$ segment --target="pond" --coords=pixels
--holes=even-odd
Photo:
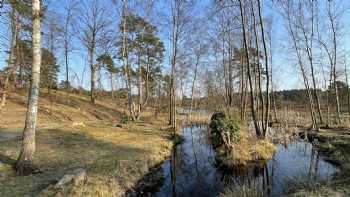
[[[171,158],[163,163],[160,169],[164,177],[162,185],[152,196],[164,197],[165,196],[196,196],[200,197],[211,196],[217,196],[223,191],[225,187],[239,187],[256,188],[261,191],[264,190],[267,196],[281,196],[288,187],[288,183],[299,180],[299,178],[305,179],[306,178],[312,181],[322,181],[330,179],[337,170],[334,166],[324,161],[322,157],[310,143],[302,141],[296,141],[287,145],[278,144],[278,149],[272,159],[259,165],[255,165],[241,169],[219,169],[216,164],[215,153],[210,142],[208,135],[209,130],[206,125],[188,126],[182,128],[182,133],[185,139],[184,143],[174,147]]]

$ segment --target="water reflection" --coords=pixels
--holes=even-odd
[[[314,181],[330,179],[332,175],[336,170],[333,166],[324,161],[316,149],[309,143],[299,141],[295,141],[288,144],[278,144],[278,150],[274,156],[270,161],[263,163],[259,163],[245,167],[237,167],[230,169],[218,169],[216,166],[215,153],[208,137],[208,129],[206,125],[184,127],[182,131],[186,141],[182,144],[174,147],[171,158],[162,165],[162,169],[164,172],[165,180],[163,185],[154,196],[217,196],[227,187],[235,186],[253,188],[257,190],[262,191],[268,196],[280,196],[287,188],[290,180],[303,176],[311,177]]]

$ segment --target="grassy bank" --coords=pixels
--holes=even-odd
[[[97,105],[91,105],[86,97],[72,95],[69,104],[63,102],[64,94],[59,92],[49,96],[44,94],[41,98],[39,108],[39,127],[36,134],[36,152],[34,158],[34,162],[41,172],[33,175],[22,177],[15,174],[11,167],[17,158],[21,143],[20,137],[24,122],[25,104],[25,95],[14,93],[10,95],[8,106],[1,111],[0,128],[0,196],[119,196],[132,187],[154,166],[160,163],[169,156],[173,142],[171,134],[167,128],[165,114],[154,117],[153,112],[144,112],[141,122],[124,124],[120,127],[115,126],[120,122],[123,108],[112,101],[98,101]],[[69,184],[64,187],[55,187],[56,183],[66,174],[77,168],[86,169],[87,181],[80,184]]]
[[[308,137],[316,146],[323,155],[325,160],[337,166],[339,170],[330,181],[324,182],[318,182],[312,183],[307,179],[300,180],[293,183],[294,187],[290,191],[290,196],[350,196],[350,190],[349,188],[350,184],[350,164],[349,166],[350,158],[350,130],[342,128],[343,129],[322,129],[317,132],[309,132]]]

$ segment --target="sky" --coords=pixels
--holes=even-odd
[[[264,17],[272,18],[273,22],[272,32],[273,38],[273,71],[274,85],[276,90],[303,88],[303,83],[294,54],[290,47],[288,34],[281,16],[273,6],[270,0],[263,0],[263,13]],[[85,70],[84,81],[83,87],[88,89],[90,86],[89,80],[90,76],[89,68],[87,64],[87,57],[86,50],[78,39],[73,39],[72,44],[76,50],[71,53],[70,58],[71,72],[73,76],[69,77],[76,80],[77,76],[81,80],[83,71]],[[153,14],[149,16],[149,20],[159,27],[159,35],[165,44],[167,51],[166,59],[163,66],[166,73],[169,69],[170,60],[169,62],[171,43],[169,40],[168,27],[158,23],[165,23],[166,21],[159,21],[160,16],[169,15],[170,11],[170,5],[164,1],[158,1]],[[8,40],[9,31],[5,15],[2,13],[0,17],[0,31],[1,35],[0,40],[0,70],[6,65],[7,54],[6,52],[8,45]],[[343,30],[341,34],[340,49],[341,53],[346,54],[349,50],[350,36],[347,32],[350,21],[350,10],[347,10],[342,16],[341,25]],[[111,11],[111,28],[118,28],[119,17],[117,17],[119,8],[115,5],[111,4],[109,0],[99,0],[99,2]],[[64,6],[67,0],[47,0],[44,2],[48,3],[48,9],[60,13],[64,13]],[[195,14],[204,15],[207,11],[211,9],[211,0],[198,0]],[[63,61],[62,48],[58,47],[57,51],[59,62],[61,66],[61,71],[59,77],[59,81],[64,80],[65,72]],[[104,87],[109,90],[109,84],[108,80],[104,80]],[[343,3],[342,7],[345,8],[349,6],[347,1],[339,1]],[[139,9],[136,11],[139,13],[145,14],[145,10]],[[317,80],[321,82],[324,80],[319,74]],[[140,2],[136,0],[137,1],[130,1],[131,4]],[[316,73],[321,74],[319,68]],[[324,8],[321,4],[321,9]],[[130,7],[134,7],[132,4]]]

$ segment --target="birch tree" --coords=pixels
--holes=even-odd
[[[171,8],[170,25],[171,23],[171,73],[170,82],[169,109],[170,107],[169,114],[169,123],[175,131],[176,129],[176,83],[175,85],[176,79],[176,66],[178,61],[179,49],[180,42],[184,35],[190,21],[191,14],[191,10],[193,5],[193,1],[179,0],[171,0],[170,4]]]
[[[284,11],[285,15],[284,14],[285,21],[286,19],[287,30],[291,39],[293,48],[296,54],[298,63],[303,80],[305,88],[306,89],[308,98],[311,117],[312,123],[312,129],[318,129],[318,125],[316,120],[314,106],[314,101],[313,99],[311,90],[304,63],[303,62],[301,51],[301,48],[298,43],[298,36],[295,25],[294,18],[292,18],[292,13],[295,11],[293,6],[294,6],[293,2],[287,1],[280,2],[281,7]]]
[[[32,173],[36,169],[33,165],[33,158],[35,150],[35,135],[37,119],[38,103],[39,93],[41,57],[41,26],[40,22],[41,10],[40,0],[32,0],[32,37],[33,55],[32,70],[30,90],[28,97],[28,103],[24,131],[23,129],[22,143],[19,156],[15,164],[14,163],[14,168],[19,175],[27,175]]]
[[[262,137],[260,128],[258,122],[256,111],[255,97],[254,92],[252,74],[251,68],[249,51],[248,44],[246,28],[247,28],[246,19],[245,7],[244,0],[239,0],[239,5],[241,18],[242,28],[242,33],[244,49],[244,54],[247,66],[247,72],[250,90],[250,99],[251,103],[250,104],[253,121],[254,126],[257,137],[260,138]]]
[[[337,25],[339,22],[339,17],[337,17],[337,15],[333,1],[327,1],[327,11],[326,11],[329,21],[331,28],[332,48],[332,60],[331,70],[333,81],[334,91],[335,93],[336,105],[337,121],[339,125],[341,122],[340,106],[338,89],[336,81],[337,81],[337,56],[338,46],[337,29]]]
[[[257,0],[259,17],[261,31],[261,35],[263,44],[264,54],[265,65],[266,83],[266,90],[265,88],[266,94],[266,101],[265,118],[263,128],[263,135],[265,138],[267,131],[269,114],[270,112],[270,86],[269,88],[270,83],[270,79],[269,75],[270,75],[268,56],[266,40],[265,35],[263,18],[262,17],[261,5],[260,0]]]

